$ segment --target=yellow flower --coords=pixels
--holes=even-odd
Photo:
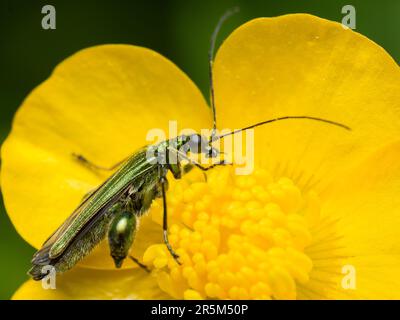
[[[400,69],[384,50],[366,38],[335,23],[304,14],[296,14],[273,18],[262,18],[250,21],[233,32],[219,49],[214,66],[216,103],[220,128],[240,128],[265,119],[288,115],[312,115],[341,122],[353,127],[351,134],[319,122],[290,121],[255,129],[256,170],[249,176],[236,176],[231,168],[218,168],[209,172],[207,182],[201,173],[193,171],[180,181],[169,179],[168,206],[172,221],[169,229],[170,241],[183,262],[179,267],[168,254],[161,240],[161,205],[155,201],[150,212],[143,220],[131,252],[152,269],[151,275],[126,260],[123,270],[115,270],[104,241],[73,270],[57,277],[57,290],[44,290],[40,282],[28,281],[14,294],[14,299],[156,298],[287,299],[400,298],[400,214],[400,90]],[[107,175],[84,168],[70,157],[72,152],[81,153],[101,165],[112,165],[144,145],[147,131],[152,128],[168,129],[168,120],[177,120],[179,125],[197,130],[211,127],[211,113],[197,88],[175,65],[151,50],[127,45],[104,45],[80,51],[60,64],[49,78],[29,95],[16,115],[12,131],[2,148],[1,186],[7,211],[17,230],[25,240],[37,248],[75,208],[84,194],[104,180]]]

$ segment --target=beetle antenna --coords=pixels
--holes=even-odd
[[[280,117],[260,122],[241,129],[238,129],[231,132],[216,136],[216,135],[212,136],[212,140],[210,141],[215,141],[230,135],[234,135],[234,134],[261,126],[270,123],[284,120],[297,119],[305,119],[322,122],[342,128],[351,131],[351,128],[341,123],[321,118],[308,116],[283,116],[285,117]]]
[[[211,38],[209,53],[208,59],[209,61],[209,72],[210,98],[213,117],[213,128],[212,132],[211,137],[214,137],[216,133],[216,115],[215,98],[214,94],[213,73],[214,53],[216,40],[219,32],[224,22],[232,15],[239,11],[239,7],[234,7],[225,12],[220,18],[216,27],[215,28]]]

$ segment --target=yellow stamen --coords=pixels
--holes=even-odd
[[[274,181],[266,170],[257,170],[249,176],[236,176],[233,168],[222,167],[211,171],[205,180],[202,174],[194,171],[182,179],[171,184],[168,201],[168,207],[173,223],[169,229],[169,238],[172,246],[179,256],[182,265],[178,265],[167,251],[163,243],[151,245],[146,251],[142,261],[153,268],[153,274],[157,277],[160,288],[175,298],[182,299],[216,298],[221,299],[295,299],[297,295],[297,285],[307,283],[312,267],[312,261],[303,251],[311,242],[310,223],[318,214],[316,195],[304,195],[296,185],[288,178],[282,178]],[[161,222],[162,207],[158,201],[153,206],[151,212],[155,221]]]

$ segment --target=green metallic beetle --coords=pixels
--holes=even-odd
[[[213,130],[210,138],[198,134],[182,135],[155,145],[144,147],[123,161],[108,169],[113,170],[119,168],[116,172],[95,190],[86,196],[82,202],[66,221],[46,240],[41,249],[34,254],[32,261],[32,266],[28,273],[34,280],[40,280],[48,274],[42,271],[44,266],[52,265],[57,273],[62,273],[72,268],[75,264],[89,253],[103,239],[108,236],[110,252],[117,268],[121,267],[125,258],[129,256],[129,251],[134,239],[140,217],[148,211],[153,199],[163,197],[163,233],[164,241],[169,251],[179,264],[178,256],[174,251],[168,240],[168,221],[166,193],[168,186],[166,176],[168,172],[172,173],[175,179],[179,179],[187,172],[196,167],[204,171],[219,165],[227,165],[225,161],[219,161],[210,166],[206,167],[190,158],[190,153],[203,154],[210,158],[218,158],[220,151],[212,146],[213,142],[226,136],[231,135],[269,123],[289,119],[306,119],[324,122],[350,130],[347,126],[333,121],[307,116],[286,116],[268,120],[221,135],[216,135],[216,117],[214,97],[212,68],[215,42],[218,32],[224,20],[235,11],[228,11],[220,20],[212,36],[209,58],[209,66],[211,101],[211,105],[213,113]],[[76,159],[92,169],[107,169],[93,164],[81,155],[75,155]],[[130,256],[135,261],[143,267],[140,263]]]

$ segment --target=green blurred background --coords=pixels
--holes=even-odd
[[[53,68],[62,60],[82,48],[105,43],[127,43],[147,47],[159,52],[173,61],[190,76],[206,95],[208,88],[207,55],[210,35],[220,15],[229,8],[239,6],[241,11],[227,22],[222,31],[219,42],[237,26],[255,17],[280,15],[288,13],[305,12],[340,22],[343,16],[341,10],[344,5],[351,4],[357,9],[357,31],[367,36],[382,46],[399,62],[400,58],[400,0],[286,0],[236,1],[232,0],[170,1],[100,0],[70,1],[10,1],[0,0],[0,143],[4,140],[10,129],[13,115],[24,98],[32,89],[48,77]],[[27,278],[26,273],[33,250],[16,232],[0,202],[0,299],[9,299],[13,293]],[[41,25],[41,8],[47,4],[55,5],[57,15],[57,30],[42,30]]]

